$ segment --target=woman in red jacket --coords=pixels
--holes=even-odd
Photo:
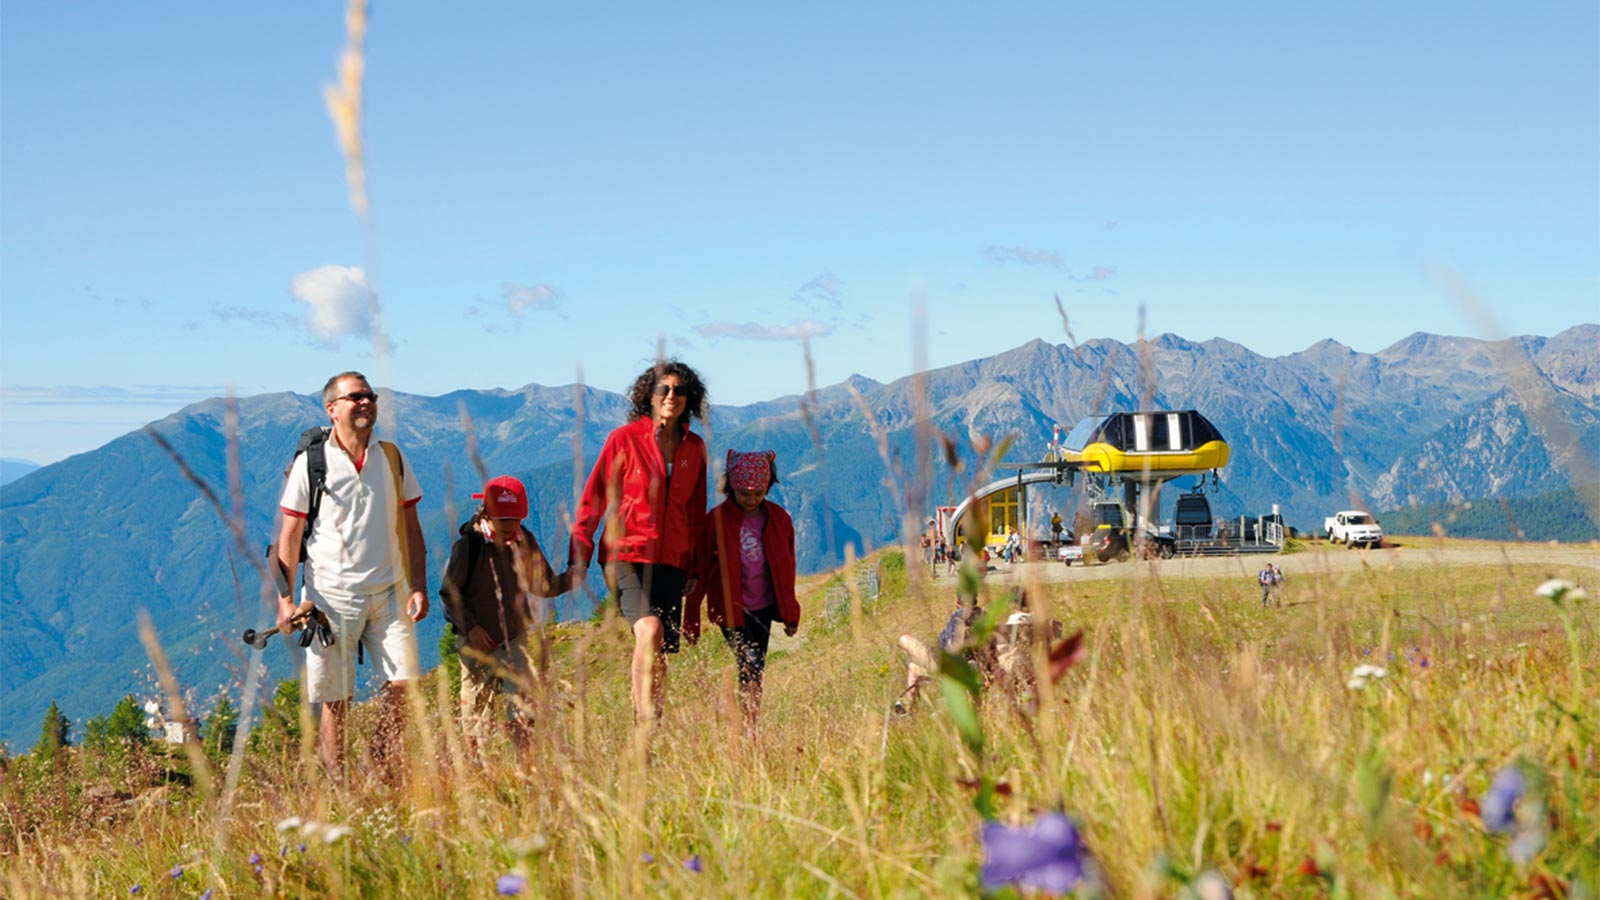
[[[781,621],[788,636],[796,634],[801,613],[795,594],[796,569],[793,522],[786,510],[766,498],[769,490],[777,481],[774,452],[741,453],[728,451],[724,492],[726,500],[711,511],[700,541],[698,578],[686,604],[684,632],[690,643],[697,641],[700,624],[700,597],[706,597],[708,618],[719,626],[736,657],[741,703],[747,735],[754,733],[762,699],[762,678],[773,625]]]
[[[666,682],[666,655],[678,652],[682,601],[694,565],[695,541],[706,515],[706,451],[702,439],[688,428],[689,419],[706,417],[706,390],[696,371],[676,360],[666,360],[642,372],[630,390],[630,421],[609,434],[579,500],[571,535],[568,565],[561,582],[570,586],[581,581],[595,550],[595,536],[603,519],[605,527],[599,550],[607,582],[636,638],[631,663],[632,699],[637,722],[654,722],[660,717]]]

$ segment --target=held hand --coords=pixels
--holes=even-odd
[[[407,606],[407,613],[413,623],[418,622],[425,618],[429,610],[429,600],[426,592],[422,590],[413,590],[411,594]]]
[[[798,628],[798,623],[794,622],[786,623],[785,622],[784,629],[786,636],[792,637],[796,635]]]
[[[498,646],[483,627],[474,625],[468,633],[468,642],[475,649],[485,654],[493,652]]]
[[[276,620],[275,624],[281,634],[287,636],[292,632],[291,620],[295,612],[295,606],[292,596],[280,596],[278,599]]]
[[[684,596],[693,596],[698,586],[698,578],[691,576],[685,581]]]
[[[555,576],[554,580],[551,584],[549,596],[553,597],[563,595],[572,589],[577,578],[570,563],[568,567]]]

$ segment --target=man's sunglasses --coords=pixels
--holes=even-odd
[[[378,396],[374,391],[362,391],[352,392],[335,399],[338,400],[345,400],[355,404],[364,401],[375,404],[378,400]]]
[[[660,397],[676,396],[684,398],[688,398],[688,387],[683,385],[679,385],[657,384],[654,389],[655,396]]]

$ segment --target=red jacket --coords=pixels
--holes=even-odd
[[[708,618],[717,625],[732,628],[743,627],[745,615],[741,585],[740,534],[746,513],[735,501],[727,500],[711,510],[700,538],[696,588],[686,599],[683,616],[683,632],[692,638],[700,632],[700,599],[705,596]],[[780,619],[787,624],[799,624],[801,612],[795,593],[796,559],[792,518],[782,507],[766,500],[763,505],[766,516],[762,534],[763,549],[777,599]]]
[[[569,549],[569,564],[581,571],[587,568],[594,554],[596,532],[604,518],[605,531],[599,557],[602,564],[612,559],[625,562],[670,565],[693,573],[695,540],[706,517],[706,450],[701,438],[685,427],[673,461],[673,474],[669,482],[651,418],[642,418],[612,430],[587,481],[577,507]]]

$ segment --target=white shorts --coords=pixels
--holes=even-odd
[[[414,680],[421,676],[413,624],[406,612],[407,595],[398,584],[371,594],[355,594],[317,587],[308,580],[304,596],[328,616],[335,636],[334,646],[326,647],[314,639],[306,651],[306,702],[320,703],[350,699],[354,695],[357,642],[365,646],[367,660],[389,681]]]

